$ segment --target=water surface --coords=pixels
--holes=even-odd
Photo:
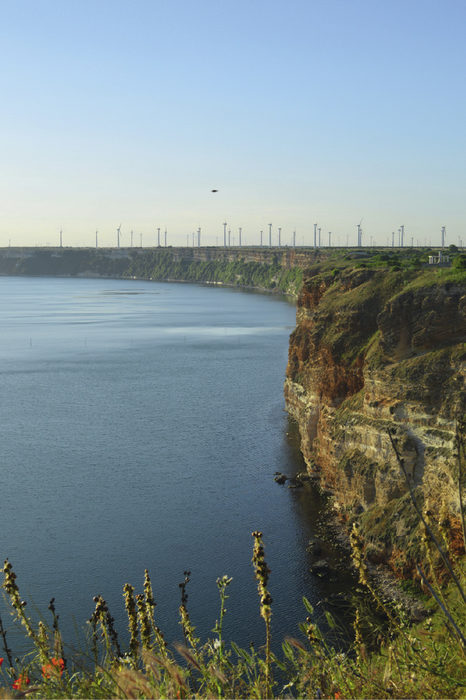
[[[179,584],[186,569],[190,569],[189,609],[199,633],[206,636],[214,625],[218,609],[215,579],[225,573],[232,577],[225,631],[241,644],[263,642],[263,623],[258,611],[256,588],[251,565],[252,530],[262,529],[271,573],[270,588],[274,599],[273,620],[275,638],[298,634],[297,623],[306,616],[300,600],[304,594],[314,603],[340,586],[310,575],[306,545],[314,530],[321,503],[313,492],[282,488],[272,480],[275,470],[293,474],[304,468],[284,410],[283,387],[289,335],[295,324],[295,305],[271,296],[201,286],[134,281],[33,278],[0,278],[1,526],[1,554],[12,561],[23,593],[44,613],[52,595],[66,629],[73,634],[73,618],[80,627],[93,611],[92,596],[102,593],[121,627],[125,623],[120,589],[128,581],[141,591],[144,567],[151,571],[160,625],[169,641],[182,638],[177,619]]]

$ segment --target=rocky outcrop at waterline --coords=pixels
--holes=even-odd
[[[457,422],[465,413],[466,331],[466,286],[463,274],[422,271],[397,271],[359,268],[322,271],[316,268],[305,280],[298,300],[296,329],[291,335],[285,392],[287,410],[299,423],[302,452],[309,470],[319,472],[323,485],[333,490],[335,507],[343,521],[358,520],[370,543],[369,549],[374,561],[389,561],[395,570],[407,570],[416,556],[418,520],[412,505],[406,481],[389,438],[388,429],[394,431],[399,452],[420,502],[430,503],[436,514],[441,512],[454,544],[456,535],[460,547],[458,476],[454,447]]]

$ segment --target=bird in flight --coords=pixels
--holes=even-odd
[[[214,193],[218,192],[218,189],[212,189],[211,192]]]

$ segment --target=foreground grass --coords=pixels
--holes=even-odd
[[[314,698],[462,698],[466,696],[466,608],[464,546],[460,557],[447,526],[448,520],[440,510],[435,521],[429,503],[419,504],[399,453],[395,438],[388,432],[401,471],[405,476],[412,505],[420,522],[422,558],[416,565],[420,588],[431,597],[425,601],[425,619],[416,625],[411,624],[402,606],[384,600],[370,574],[365,559],[365,544],[355,521],[350,538],[353,563],[359,575],[359,584],[367,590],[382,623],[374,630],[376,617],[363,613],[357,603],[354,609],[353,640],[344,653],[330,645],[316,624],[312,605],[304,598],[308,615],[301,627],[303,639],[284,639],[280,658],[271,651],[272,599],[267,587],[270,571],[266,562],[261,532],[253,532],[253,564],[259,598],[259,609],[264,622],[264,645],[260,648],[243,649],[223,639],[223,623],[231,578],[217,578],[220,607],[212,638],[203,643],[196,636],[187,606],[190,572],[184,572],[179,613],[185,643],[169,648],[155,619],[155,603],[149,572],[145,571],[143,592],[136,595],[133,585],[125,584],[123,594],[128,623],[127,648],[122,648],[113,618],[102,596],[94,597],[95,609],[88,623],[88,645],[85,651],[68,652],[61,635],[53,598],[48,606],[53,620],[49,628],[42,620],[36,626],[26,612],[26,601],[22,600],[12,566],[7,559],[3,568],[4,580],[2,585],[13,616],[30,642],[31,652],[22,659],[13,656],[3,622],[0,617],[0,630],[5,656],[0,658],[0,698],[19,697],[46,698]],[[466,528],[462,497],[466,459],[466,426],[463,415],[457,426],[455,449],[463,546],[466,542]],[[328,626],[336,628],[334,618],[326,612]]]
[[[352,533],[353,560],[359,571],[360,582],[371,592],[373,602],[384,615],[382,642],[376,651],[370,651],[373,621],[365,619],[357,608],[354,612],[354,641],[344,654],[329,646],[313,619],[313,608],[304,600],[308,616],[301,626],[303,639],[284,639],[280,658],[270,651],[270,625],[272,602],[267,586],[269,572],[265,559],[261,533],[254,532],[253,562],[258,588],[260,612],[264,620],[264,646],[259,649],[241,649],[233,642],[226,644],[222,632],[225,604],[231,579],[225,576],[217,580],[220,603],[219,615],[211,639],[201,644],[188,613],[186,589],[190,573],[186,572],[181,588],[180,620],[185,642],[169,649],[154,617],[155,604],[149,573],[145,572],[143,592],[136,595],[130,584],[124,586],[124,601],[128,619],[129,642],[126,649],[122,649],[113,619],[102,597],[95,597],[95,610],[88,624],[88,650],[68,655],[61,636],[53,600],[50,605],[52,623],[49,629],[42,621],[36,627],[27,615],[10,562],[5,562],[3,586],[15,617],[31,642],[32,652],[20,660],[13,658],[2,623],[0,629],[4,650],[0,681],[0,697],[79,698],[245,698],[290,697],[329,698],[399,698],[464,697],[466,693],[466,675],[464,642],[465,608],[461,592],[456,585],[445,586],[434,595],[441,595],[442,605],[433,600],[426,604],[427,619],[413,627],[409,623],[401,607],[383,601],[368,574],[363,555],[364,545],[356,529]],[[457,579],[464,591],[464,576],[460,562],[456,562]],[[335,626],[333,618],[327,613],[327,624]]]

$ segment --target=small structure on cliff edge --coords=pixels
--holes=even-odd
[[[429,265],[442,265],[449,266],[450,264],[450,258],[448,255],[444,255],[440,250],[437,255],[433,255],[429,256]]]

